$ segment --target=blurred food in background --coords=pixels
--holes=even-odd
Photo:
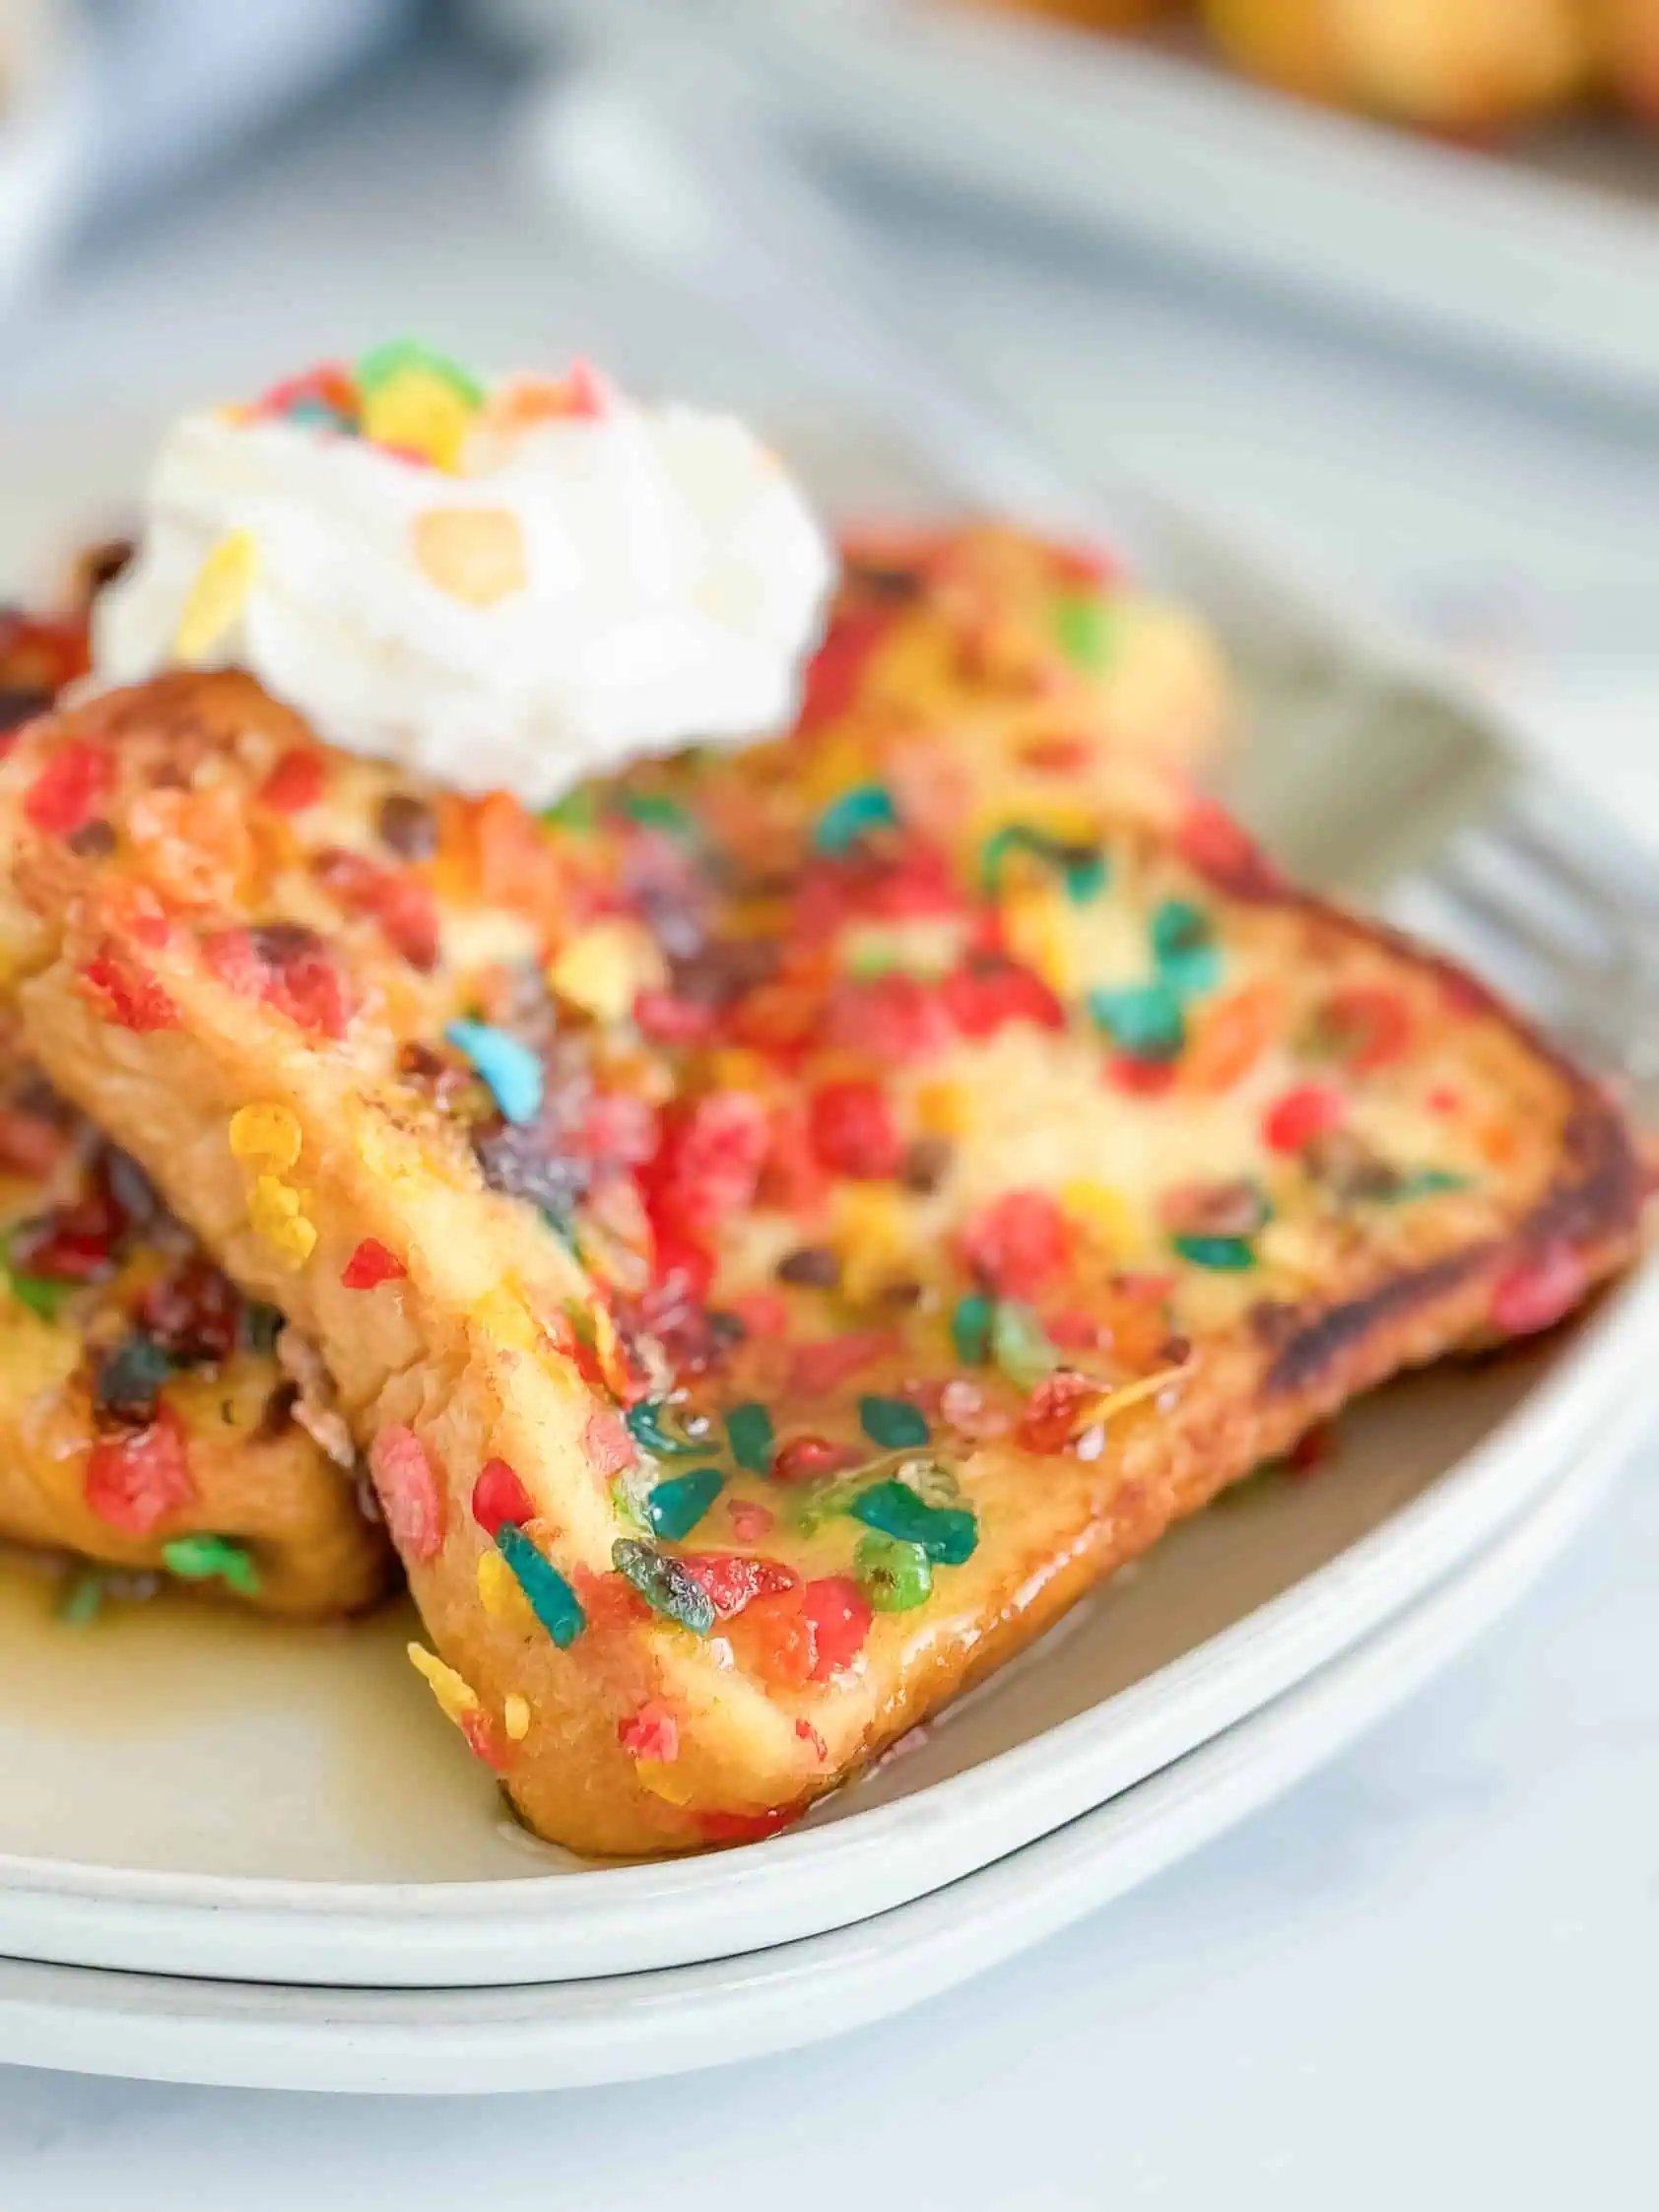
[[[1432,131],[1463,136],[1491,135],[1582,102],[1615,101],[1649,121],[1659,121],[1659,0],[1196,0],[1185,8],[1166,0],[978,0],[978,4],[1048,17],[1106,33],[1140,32],[1179,15],[1196,18],[1210,53],[1258,81],[1295,97]]]

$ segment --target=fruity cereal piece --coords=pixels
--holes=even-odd
[[[938,721],[932,695],[896,715],[879,651],[775,744],[649,766],[537,826],[501,798],[463,806],[389,769],[328,753],[327,790],[276,824],[258,793],[307,732],[241,676],[168,677],[24,732],[0,771],[0,828],[16,839],[4,909],[32,1049],[145,1162],[236,1278],[319,1344],[381,1494],[438,1658],[422,1667],[443,1707],[540,1832],[593,1852],[681,1848],[769,1834],[1206,1500],[1399,1366],[1554,1317],[1630,1249],[1637,1185],[1626,1133],[1602,1098],[1440,962],[1279,886],[1236,833],[1141,761],[1054,777],[992,735],[1026,719],[1044,655],[1107,649],[1072,608],[1057,646],[952,628],[964,661]],[[127,826],[133,804],[182,776],[235,788],[260,860],[220,909],[166,901]],[[351,897],[329,851],[374,851],[393,791],[442,824],[435,851],[400,862],[431,888],[437,942],[418,960]],[[659,978],[630,1006],[558,996],[561,948],[619,917],[650,935]],[[22,793],[68,747],[107,756],[109,837],[92,850],[23,820]],[[177,1022],[134,1031],[65,979],[105,944],[167,995]],[[1007,918],[1036,884],[1066,955],[1047,981]],[[1183,1079],[1223,1005],[1252,1005],[1248,1052],[1210,1048],[1202,1083]],[[1122,1013],[1157,993],[1158,1089],[1118,1081],[1148,1040]],[[1384,1055],[1322,1016],[1396,1003]],[[896,974],[862,1029],[844,986]],[[365,1243],[396,1256],[404,1275],[361,1289]],[[958,623],[948,541],[921,558]],[[481,811],[512,870],[472,867]],[[1498,1115],[1516,1132],[1500,1170],[1481,1140]],[[951,716],[963,694],[986,704],[970,743]],[[1330,1107],[1275,1110],[1318,1085]]]

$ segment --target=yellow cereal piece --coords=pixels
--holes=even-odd
[[[832,1242],[841,1259],[840,1289],[844,1297],[855,1305],[869,1302],[910,1272],[915,1255],[913,1238],[906,1229],[906,1208],[896,1192],[877,1184],[858,1184],[841,1189],[835,1201]]]
[[[924,1082],[918,1087],[915,1098],[917,1116],[923,1133],[934,1136],[955,1137],[964,1134],[971,1125],[971,1097],[966,1085],[957,1081],[935,1079]]]
[[[509,1739],[515,1742],[522,1741],[527,1736],[531,1724],[532,1714],[529,1703],[520,1693],[510,1693],[504,1698],[502,1716],[504,1730]]]
[[[499,1552],[492,1549],[480,1554],[477,1571],[477,1583],[481,1605],[490,1617],[520,1633],[531,1634],[538,1628],[535,1615],[516,1577]]]
[[[300,1121],[289,1107],[277,1103],[254,1103],[240,1108],[230,1118],[229,1137],[231,1152],[238,1162],[262,1172],[279,1174],[296,1166],[303,1146]]]
[[[1138,1242],[1134,1213],[1123,1195],[1110,1185],[1088,1179],[1073,1179],[1061,1186],[1060,1199],[1065,1212],[1078,1223],[1107,1256],[1120,1259],[1130,1257]]]
[[[628,1014],[640,990],[660,985],[666,975],[662,955],[647,933],[632,921],[619,918],[600,922],[572,937],[549,966],[546,977],[553,991],[601,1022],[616,1022]]]
[[[608,1386],[617,1396],[626,1398],[632,1382],[632,1374],[627,1354],[611,1308],[603,1299],[595,1299],[590,1307],[594,1330],[594,1348],[602,1376]]]
[[[449,596],[476,607],[490,607],[524,590],[529,579],[523,533],[515,516],[503,508],[459,506],[429,509],[417,515],[411,532],[416,563],[428,579]]]
[[[521,1296],[498,1286],[486,1293],[474,1307],[474,1317],[478,1324],[498,1342],[514,1349],[533,1350],[538,1340],[538,1331]]]
[[[362,434],[374,443],[421,457],[444,472],[455,473],[477,411],[474,405],[442,375],[414,364],[383,379],[363,396]]]
[[[428,1683],[440,1709],[453,1724],[460,1726],[464,1719],[481,1709],[477,1695],[463,1677],[419,1642],[411,1641],[406,1647],[409,1660]]]
[[[1070,905],[1062,887],[1051,878],[1017,883],[1000,903],[1004,938],[1013,957],[1035,972],[1053,992],[1064,998],[1072,995],[1082,986],[1077,938]]]
[[[214,546],[204,561],[186,598],[173,637],[173,657],[185,666],[200,665],[224,637],[240,614],[258,571],[258,546],[251,532],[244,529],[231,532]]]
[[[652,1760],[637,1760],[633,1771],[641,1786],[664,1801],[676,1805],[686,1805],[692,1801],[694,1793],[692,1785],[681,1776],[674,1763]]]
[[[248,1218],[253,1231],[292,1267],[298,1268],[308,1259],[317,1242],[317,1229],[304,1213],[301,1193],[273,1174],[262,1173],[257,1176],[248,1197]]]

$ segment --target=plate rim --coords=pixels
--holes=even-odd
[[[1629,1388],[1516,1520],[1479,1555],[1340,1656],[1124,1794],[956,1882],[867,1921],[780,1946],[759,1959],[723,1960],[574,1983],[461,1989],[363,1989],[230,1983],[0,1958],[0,2060],[56,2070],[232,2087],[407,2094],[476,2094],[581,2087],[685,2072],[797,2048],[911,2008],[1019,1954],[1190,1854],[1294,1785],[1411,1696],[1520,1598],[1578,1530],[1651,1423],[1650,1393]]]
[[[1487,1548],[1548,1487],[1641,1359],[1659,1309],[1659,1259],[1617,1284],[1583,1325],[1584,1334],[1476,1446],[1383,1522],[1265,1604],[1092,1709],[903,1797],[731,1853],[479,1881],[358,1883],[196,1874],[0,1854],[0,1954],[92,1971],[189,1973],[204,1978],[366,1987],[504,1986],[676,1969],[824,1935],[938,1892],[1143,1782],[1350,1650]]]

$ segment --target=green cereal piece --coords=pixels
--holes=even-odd
[[[976,1516],[967,1508],[945,1508],[928,1506],[904,1483],[894,1480],[879,1483],[863,1493],[851,1507],[852,1517],[901,1542],[919,1545],[930,1560],[947,1565],[961,1565],[971,1557],[978,1541]]]
[[[1088,1007],[1095,1022],[1128,1057],[1143,1062],[1165,1063],[1178,1057],[1185,1043],[1185,1023],[1179,996],[1167,982],[1160,980],[1143,985],[1110,988],[1098,987],[1089,992]]]
[[[925,1550],[916,1544],[900,1540],[874,1529],[860,1539],[854,1554],[854,1574],[873,1609],[879,1612],[901,1612],[914,1609],[927,1601],[933,1586],[932,1564]]]
[[[1222,961],[1211,918],[1205,910],[1188,901],[1176,899],[1163,903],[1152,916],[1150,935],[1160,980],[1184,999],[1214,988],[1221,976]]]
[[[699,1582],[675,1559],[661,1553],[648,1543],[629,1538],[617,1538],[612,1549],[613,1566],[632,1584],[654,1611],[696,1635],[704,1636],[712,1630],[716,1617],[711,1597]]]
[[[55,1617],[68,1627],[87,1627],[95,1620],[102,1604],[106,1579],[104,1571],[88,1563],[67,1574],[59,1592],[54,1609]]]
[[[820,816],[813,833],[813,844],[819,852],[831,856],[843,855],[874,830],[896,828],[898,816],[891,793],[881,784],[854,786],[835,800]]]
[[[730,1448],[737,1463],[748,1471],[763,1476],[771,1473],[775,1444],[775,1433],[771,1416],[764,1406],[752,1401],[733,1407],[727,1415],[727,1427]]]
[[[1256,1255],[1250,1240],[1246,1238],[1197,1235],[1177,1235],[1171,1238],[1172,1248],[1183,1258],[1195,1265],[1217,1272],[1240,1272],[1249,1270],[1257,1264]]]
[[[929,1424],[918,1408],[905,1399],[876,1395],[865,1395],[859,1401],[860,1423],[872,1442],[885,1449],[905,1449],[925,1445],[930,1440]]]
[[[1115,655],[1117,624],[1112,606],[1093,592],[1067,592],[1057,596],[1053,610],[1054,633],[1061,649],[1074,666],[1086,674],[1098,674],[1108,666]]]
[[[403,338],[382,343],[361,358],[356,365],[356,380],[364,392],[371,391],[406,370],[420,369],[438,377],[473,407],[482,406],[486,394],[480,381],[450,357],[414,339]]]
[[[704,1516],[724,1486],[724,1476],[717,1467],[705,1467],[655,1484],[643,1502],[652,1534],[676,1542],[687,1536]]]
[[[497,1533],[497,1544],[539,1621],[557,1646],[565,1648],[573,1642],[585,1625],[585,1613],[571,1586],[517,1524],[503,1520]]]
[[[1029,1389],[1059,1365],[1059,1354],[1031,1309],[1019,1302],[1005,1301],[996,1305],[991,1329],[991,1356],[999,1371],[1020,1388]]]
[[[587,832],[595,826],[597,818],[597,805],[592,785],[579,783],[556,802],[539,813],[538,820],[548,828],[575,832]]]
[[[971,1293],[962,1297],[953,1309],[950,1325],[953,1344],[958,1358],[966,1366],[985,1366],[990,1359],[995,1303],[982,1293]]]
[[[661,794],[630,792],[622,795],[619,802],[623,812],[637,825],[675,836],[689,836],[694,828],[692,817],[678,801]]]
[[[635,1442],[644,1450],[660,1458],[699,1454],[711,1447],[706,1423],[699,1423],[699,1434],[692,1435],[685,1411],[662,1400],[642,1400],[628,1409],[623,1418]]]
[[[246,1548],[218,1536],[203,1534],[180,1537],[163,1545],[162,1559],[168,1572],[182,1580],[197,1581],[220,1579],[242,1595],[255,1596],[261,1588],[261,1575]]]

